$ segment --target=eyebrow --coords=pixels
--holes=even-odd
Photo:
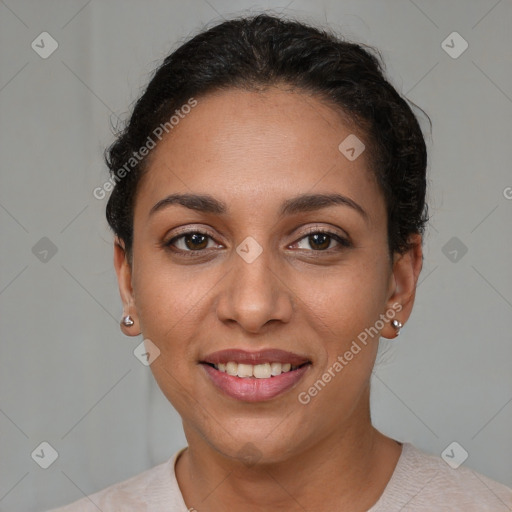
[[[283,202],[279,211],[279,217],[290,215],[302,212],[315,211],[329,206],[338,205],[348,206],[356,211],[368,222],[369,217],[366,211],[357,203],[348,197],[335,193],[330,194],[303,194],[289,199]],[[180,205],[193,210],[220,215],[224,215],[228,213],[228,209],[226,204],[210,195],[206,194],[172,194],[157,202],[151,209],[149,213],[150,216],[157,212],[171,205]]]

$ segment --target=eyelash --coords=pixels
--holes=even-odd
[[[333,232],[319,228],[311,228],[306,234],[293,243],[293,245],[315,234],[323,234],[336,241],[341,247],[334,249],[315,250],[311,249],[311,252],[320,253],[330,253],[333,251],[340,251],[346,248],[352,247],[351,241]],[[198,234],[201,235],[206,236],[213,240],[215,238],[210,234],[200,230],[188,230],[190,231],[185,231],[163,243],[164,247],[174,252],[187,257],[195,257],[208,250],[209,249],[189,250],[185,250],[173,248],[173,244],[180,239],[188,235]],[[308,250],[306,249],[298,249],[301,250]]]

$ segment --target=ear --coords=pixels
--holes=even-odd
[[[132,270],[124,246],[124,242],[115,236],[114,249],[114,265],[117,276],[120,294],[123,304],[123,316],[130,315],[134,323],[129,327],[120,322],[121,329],[126,336],[136,336],[141,333],[140,326],[135,306],[132,284]]]
[[[423,262],[422,239],[421,234],[413,234],[409,239],[412,245],[408,251],[403,254],[394,253],[393,262],[392,274],[390,278],[390,284],[386,311],[394,311],[396,319],[404,325],[411,314],[414,302],[418,278],[422,268]],[[382,336],[391,339],[397,337],[397,330],[392,326],[391,322],[387,322],[381,333]]]

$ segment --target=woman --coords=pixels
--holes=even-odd
[[[107,218],[115,234],[114,259],[124,311],[121,328],[129,336],[143,335],[148,362],[159,387],[181,416],[188,445],[161,465],[58,510],[62,511],[229,511],[363,511],[512,510],[512,490],[464,467],[454,470],[442,460],[384,435],[372,426],[369,407],[370,381],[380,337],[395,338],[411,314],[422,261],[422,238],[427,220],[426,189],[426,148],[419,125],[409,106],[383,76],[379,62],[368,50],[306,25],[265,15],[227,21],[194,37],[167,57],[136,104],[127,127],[106,154],[114,188],[107,206]]]

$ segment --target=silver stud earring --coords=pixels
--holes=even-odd
[[[134,322],[131,316],[129,315],[125,315],[127,316],[123,316],[121,323],[125,326],[129,327],[134,325]]]
[[[397,319],[393,319],[392,322],[393,327],[398,331],[396,333],[397,337],[400,333],[400,330],[403,326],[403,324],[399,321]]]

